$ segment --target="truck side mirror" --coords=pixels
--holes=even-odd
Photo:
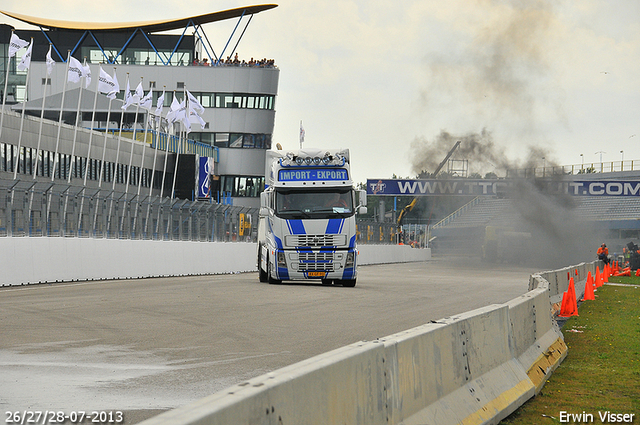
[[[357,210],[357,213],[360,214],[367,214],[368,208],[365,206],[360,205]]]
[[[358,190],[359,204],[361,206],[366,206],[367,204],[367,192],[364,190]],[[365,207],[365,212],[362,214],[366,214],[366,209]]]

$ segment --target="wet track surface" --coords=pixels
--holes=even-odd
[[[242,381],[354,342],[382,337],[438,319],[491,304],[505,302],[526,292],[530,274],[540,270],[510,265],[490,266],[473,259],[436,259],[423,263],[366,266],[360,268],[357,287],[351,288],[305,284],[270,285],[258,282],[257,273],[152,279],[64,283],[0,288],[0,407],[3,414],[8,411],[123,411],[125,423],[135,423],[163,411],[194,401]]]

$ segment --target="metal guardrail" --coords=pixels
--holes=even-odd
[[[212,203],[205,201],[191,201],[153,196],[140,197],[134,193],[117,192],[110,190],[49,183],[14,180],[0,182],[0,236],[28,237],[32,236],[164,240],[219,241],[254,241],[256,237],[257,217],[258,209]]]
[[[561,166],[553,165],[539,167],[520,169],[508,169],[506,175],[507,178],[542,178],[563,175],[576,175],[600,173],[620,172],[627,171],[636,171],[640,170],[640,161],[636,160],[619,160],[621,161],[601,162],[595,162]]]
[[[14,180],[0,181],[0,237],[66,237],[182,241],[222,242],[233,241],[255,242],[257,238],[258,209],[203,201],[194,201],[146,196],[110,190],[57,183]],[[396,243],[396,227],[390,223],[358,221],[358,243],[365,244]]]

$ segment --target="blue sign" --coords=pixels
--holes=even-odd
[[[294,169],[283,169],[279,170],[278,181],[283,182],[314,181],[331,181],[348,180],[349,178],[348,173],[346,169],[339,169],[333,168],[329,169],[309,168],[296,168]]]
[[[198,158],[198,180],[197,184],[198,188],[198,198],[206,198],[210,197],[210,181],[209,177],[214,171],[214,162],[212,158],[202,156]]]
[[[367,184],[367,194],[395,196],[405,195],[414,196],[433,196],[446,195],[477,196],[482,195],[495,196],[499,194],[504,194],[511,190],[521,190],[524,180],[508,179],[458,179],[404,180],[386,179],[376,180],[368,179]],[[532,182],[537,190],[546,194],[580,196],[640,196],[640,180],[626,180],[576,181],[564,180],[560,181],[539,179]]]

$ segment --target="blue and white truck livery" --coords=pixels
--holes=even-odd
[[[258,230],[258,269],[261,282],[278,283],[289,280],[315,280],[327,284],[339,284],[349,287],[355,286],[357,277],[356,212],[366,214],[366,192],[354,190],[351,175],[349,149],[334,150],[302,149],[294,152],[267,151],[265,189],[261,196]]]

